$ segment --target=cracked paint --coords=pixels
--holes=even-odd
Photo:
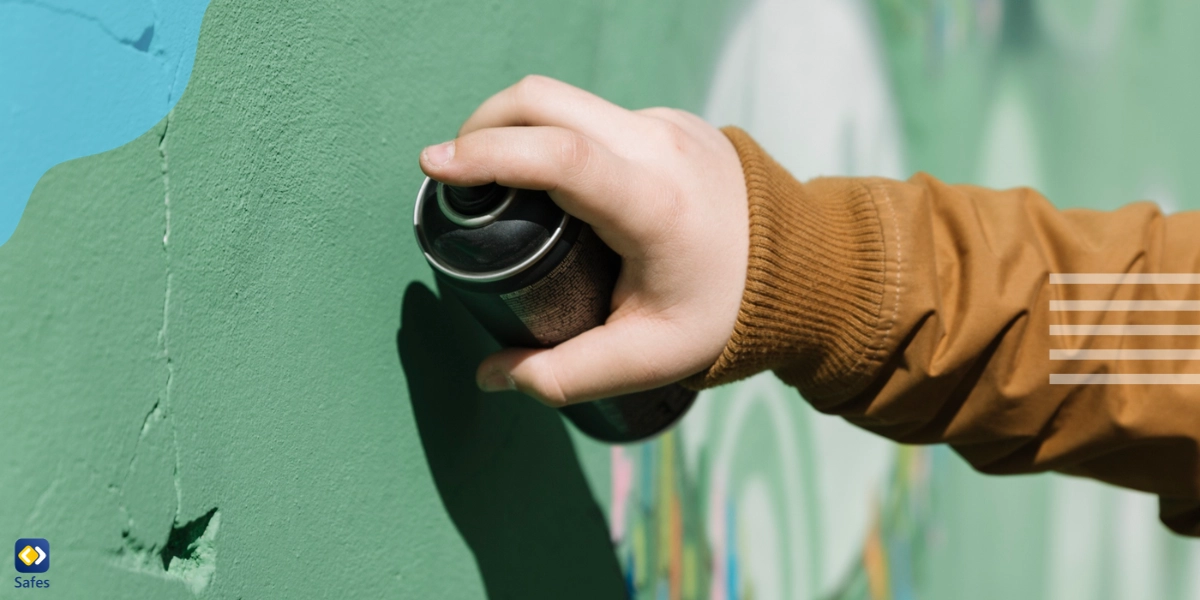
[[[170,519],[172,530],[179,525],[183,502],[182,484],[179,471],[181,457],[175,416],[172,410],[172,389],[175,373],[170,341],[170,326],[172,282],[170,237],[171,231],[171,196],[168,139],[173,114],[169,112],[162,124],[156,147],[159,158],[162,193],[162,231],[161,244],[163,267],[163,282],[161,325],[156,336],[164,373],[161,393],[143,419],[121,485],[116,488],[120,501],[118,511],[125,522],[121,535],[124,543],[115,551],[122,568],[145,574],[161,575],[153,558],[171,544],[171,537],[154,529],[163,525],[163,510],[151,508],[149,519],[139,523],[137,511],[129,506],[129,481],[138,475],[138,464],[146,438],[163,423],[168,427],[161,435],[170,434],[169,443],[164,441],[152,449],[157,466],[158,477],[151,471],[151,481],[164,481],[165,460],[172,460],[170,478],[174,495],[174,509]],[[194,572],[190,578],[177,577],[195,593],[203,591],[215,567],[215,550],[213,562]],[[164,562],[161,571],[168,571],[168,565]],[[162,538],[163,542],[145,542]]]
[[[120,35],[111,29],[102,18],[75,8],[59,6],[51,3],[35,0],[0,0],[0,5],[9,4],[29,6],[49,11],[56,14],[80,19],[96,26],[109,37],[119,44],[130,46],[141,52],[147,52],[154,33],[154,24],[149,25],[144,28],[138,38],[125,37]]]
[[[170,414],[172,398],[172,388],[175,372],[175,368],[170,350],[169,326],[170,322],[172,282],[170,240],[171,228],[171,204],[169,162],[167,141],[173,113],[168,113],[163,126],[163,131],[158,144],[158,148],[162,163],[163,207],[163,234],[162,243],[164,260],[165,280],[163,299],[163,309],[162,326],[159,333],[159,337],[166,374],[163,396],[164,411],[171,422],[172,446],[174,450],[175,463],[172,475],[176,497],[176,509],[174,521],[178,524],[182,501],[182,489],[179,476],[180,458],[178,435],[174,420]]]

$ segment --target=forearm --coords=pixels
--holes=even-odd
[[[1163,495],[1164,520],[1181,532],[1199,534],[1195,507],[1200,497],[1200,388],[1184,385],[1050,383],[1051,373],[1187,373],[1186,362],[1099,359],[1050,360],[1051,349],[1184,348],[1196,338],[1051,335],[1051,325],[1174,324],[1187,318],[1187,312],[1051,311],[1051,301],[1183,299],[1191,286],[1108,284],[1071,285],[1051,283],[1050,273],[1190,273],[1200,261],[1200,214],[1186,213],[1165,217],[1150,203],[1134,203],[1116,211],[1058,210],[1033,190],[994,191],[968,186],[949,186],[922,174],[907,182],[878,179],[833,178],[797,183],[739,130],[727,129],[743,161],[751,207],[751,250],[747,285],[735,332],[717,364],[688,382],[701,388],[770,368],[819,409],[906,444],[948,442],[977,469],[990,473],[1018,473],[1054,469]]]

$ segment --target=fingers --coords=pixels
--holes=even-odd
[[[556,126],[574,130],[608,145],[615,132],[623,130],[637,122],[631,112],[588,92],[552,78],[537,76],[527,76],[519,82],[487,99],[467,120],[458,131],[460,136],[486,128],[518,126]]]
[[[494,181],[509,187],[550,191],[552,198],[567,212],[593,225],[618,254],[632,246],[631,241],[640,239],[650,231],[648,224],[655,220],[654,203],[638,201],[646,197],[646,185],[639,185],[640,172],[627,161],[584,135],[559,127],[506,127],[485,129],[470,133],[453,142],[448,153],[431,146],[421,155],[421,166],[425,173],[436,180],[455,185],[478,185]]]
[[[494,354],[483,361],[477,372],[477,382],[484,391],[515,389],[527,394],[550,406],[556,407],[658,387],[676,379],[655,364],[664,358],[659,351],[664,344],[662,328],[641,319],[625,319],[590,330],[551,349],[509,349]]]

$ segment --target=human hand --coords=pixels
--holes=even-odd
[[[477,369],[477,384],[487,392],[515,388],[553,407],[659,387],[704,370],[716,361],[732,334],[745,285],[749,248],[749,222],[746,187],[739,157],[725,135],[693,114],[665,107],[629,111],[582,90],[550,78],[530,76],[486,100],[461,127],[456,140],[423,149],[420,168],[434,180],[467,187],[495,181],[509,187],[543,190],[566,212],[590,224],[602,240],[622,257],[622,267],[612,299],[612,313],[604,324],[550,349],[507,348],[486,358]]]

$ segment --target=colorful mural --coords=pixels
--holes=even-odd
[[[878,487],[863,498],[842,498],[838,505],[861,503],[867,527],[854,541],[855,552],[846,558],[834,554],[837,519],[845,518],[840,506],[822,504],[820,489],[821,471],[835,477],[855,475],[838,471],[834,446],[822,448],[813,433],[815,417],[800,406],[798,396],[764,375],[748,382],[701,396],[710,414],[697,413],[680,429],[649,443],[612,449],[612,492],[610,520],[614,542],[631,598],[728,600],[774,598],[878,599],[915,597],[924,547],[936,533],[930,503],[933,452],[920,448],[902,448]]]

